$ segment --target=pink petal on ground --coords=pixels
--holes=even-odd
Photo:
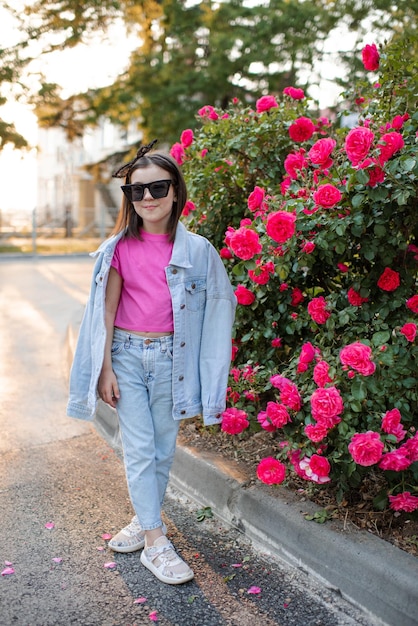
[[[251,586],[247,591],[248,594],[257,594],[261,593],[261,588],[260,588],[256,586]]]
[[[109,563],[105,563],[104,566],[105,568],[112,569],[118,566],[117,565],[115,562],[107,562]]]
[[[234,564],[231,564],[231,567],[238,568],[242,567],[242,564],[238,563]]]
[[[152,621],[157,622],[158,620],[158,616],[157,611],[152,611],[149,615],[149,619]]]
[[[52,561],[56,563],[60,563],[62,562],[62,558],[60,557],[56,557],[52,558]]]
[[[6,566],[12,566],[12,562],[8,561],[6,561],[4,562]]]
[[[2,576],[11,575],[15,573],[15,570],[11,567],[6,567],[1,573]]]
[[[96,548],[98,549],[96,550],[100,551],[104,551],[106,549],[102,546],[100,546]]]
[[[147,598],[145,597],[140,597],[134,600],[134,604],[142,604],[146,602],[147,600]]]
[[[55,527],[55,523],[53,522],[50,522],[46,523],[44,527],[49,530],[54,528]]]
[[[101,538],[104,540],[110,540],[112,537],[112,535],[108,533],[105,533],[101,535]]]

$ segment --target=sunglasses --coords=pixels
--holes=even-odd
[[[172,180],[170,179],[163,180],[159,180],[144,184],[137,183],[120,186],[127,199],[131,202],[139,201],[143,200],[145,189],[148,189],[153,199],[158,199],[167,197]]]

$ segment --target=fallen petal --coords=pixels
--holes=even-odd
[[[114,562],[109,562],[104,564],[104,567],[110,569],[117,567],[117,564]]]
[[[11,566],[12,564],[12,562],[8,561],[6,561],[4,562],[6,566]]]
[[[62,562],[62,558],[60,557],[56,557],[52,558],[52,561],[56,563],[60,563]]]
[[[147,600],[147,598],[145,597],[140,597],[134,600],[134,604],[142,604],[146,602]]]
[[[55,527],[55,523],[53,522],[49,522],[45,524],[45,528],[48,529],[53,529]]]
[[[105,533],[101,535],[102,539],[105,540],[110,540],[112,537],[112,535],[108,533]]]
[[[261,588],[260,588],[256,586],[251,586],[247,591],[248,594],[257,594],[261,593]]]
[[[15,570],[11,567],[6,567],[1,573],[2,576],[11,575],[15,573]]]
[[[158,621],[158,616],[157,611],[153,611],[149,614],[149,618],[150,620],[155,622]]]
[[[242,564],[238,563],[234,564],[231,564],[231,567],[238,568],[242,567]]]
[[[100,551],[104,551],[106,549],[102,546],[100,546],[96,548],[98,549],[96,550]]]

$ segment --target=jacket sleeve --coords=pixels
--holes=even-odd
[[[237,301],[225,268],[215,248],[208,242],[207,289],[206,304],[204,314],[200,354],[201,397],[203,410],[203,418],[205,425],[215,424],[221,422],[221,413],[225,410],[226,402],[226,395],[232,350],[232,331]]]

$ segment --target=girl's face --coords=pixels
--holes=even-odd
[[[172,183],[165,198],[153,198],[149,188],[145,186],[142,200],[136,200],[132,203],[137,214],[142,218],[144,231],[154,234],[164,234],[168,232],[167,229],[172,209],[173,203],[176,199],[176,194]],[[169,172],[154,164],[143,168],[139,168],[133,171],[131,175],[131,184],[144,184],[168,180],[172,179]]]

